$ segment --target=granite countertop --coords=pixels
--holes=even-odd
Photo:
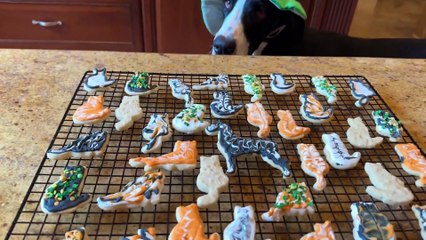
[[[100,64],[107,66],[109,70],[120,70],[156,72],[211,73],[229,73],[242,74],[246,73],[267,74],[274,72],[282,72],[286,74],[334,75],[363,75],[367,77],[424,151],[426,147],[425,111],[426,107],[426,60],[354,58],[306,57],[256,57],[193,55],[185,55],[134,53],[79,51],[15,50],[2,49],[0,53],[0,122],[0,188],[3,193],[0,198],[0,239],[4,237],[12,222],[34,176],[35,170],[39,165],[55,131],[84,72]]]

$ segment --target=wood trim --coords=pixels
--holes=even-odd
[[[147,52],[156,52],[157,50],[156,37],[157,34],[156,29],[156,19],[155,0],[141,0],[142,23],[143,29],[144,51]]]

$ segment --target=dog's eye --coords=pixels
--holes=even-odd
[[[265,17],[265,11],[262,9],[258,9],[260,10],[257,10],[256,14],[259,20],[260,19],[264,19]]]
[[[230,0],[226,0],[225,3],[225,7],[226,9],[230,9],[232,6],[232,1]]]

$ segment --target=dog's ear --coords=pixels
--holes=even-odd
[[[224,0],[201,0],[201,6],[203,18],[205,24],[209,32],[213,35],[215,35],[219,30],[223,23],[224,19],[224,11],[223,13]]]

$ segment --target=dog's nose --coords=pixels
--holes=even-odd
[[[214,54],[229,55],[233,54],[235,50],[236,46],[236,43],[234,39],[225,37],[220,35],[220,36],[215,37],[214,41],[213,42],[213,50]]]

